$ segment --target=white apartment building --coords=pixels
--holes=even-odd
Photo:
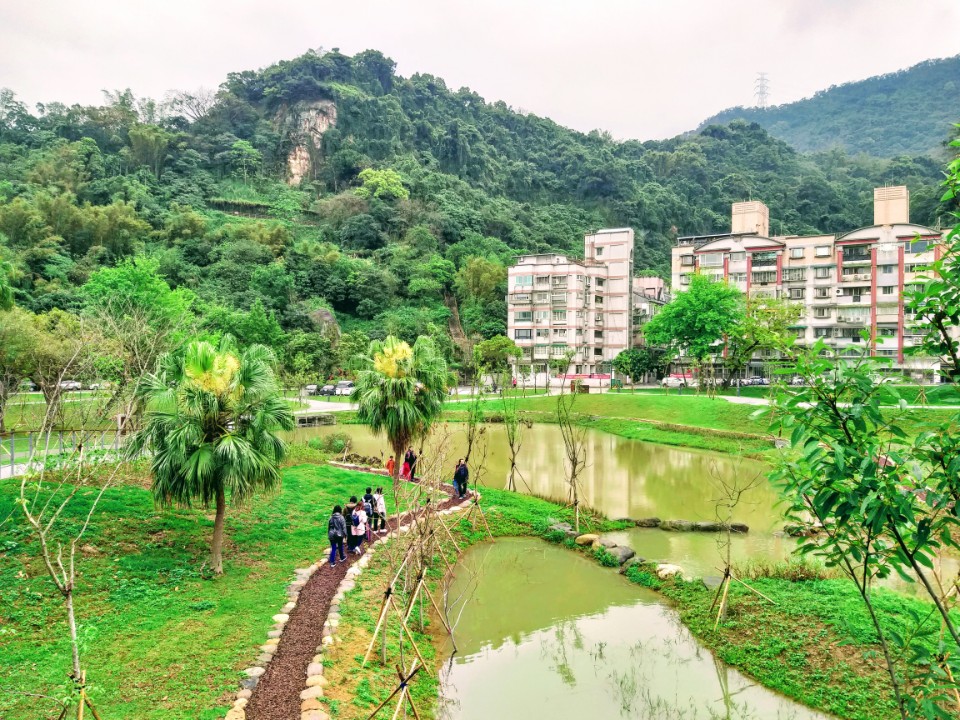
[[[633,269],[634,231],[630,228],[600,230],[584,237],[584,259],[576,259],[560,254],[540,254],[519,256],[508,272],[508,334],[524,352],[516,367],[518,378],[529,384],[548,384],[551,373],[550,361],[564,358],[568,353],[573,357],[565,372],[556,373],[567,377],[602,382],[610,380],[612,360],[623,350],[632,345],[634,336]]]
[[[771,237],[769,233],[769,210],[761,201],[744,202],[733,204],[731,233],[679,238],[672,252],[672,291],[683,292],[693,272],[700,271],[724,279],[748,295],[786,298],[804,306],[805,314],[795,328],[798,345],[809,345],[822,338],[835,358],[858,354],[866,341],[872,355],[891,358],[891,370],[918,379],[935,379],[940,364],[936,359],[910,355],[907,350],[917,342],[919,335],[904,304],[904,291],[914,284],[923,267],[940,256],[942,232],[909,222],[909,192],[905,186],[878,188],[874,191],[874,225],[837,235]],[[765,357],[755,357],[749,372],[760,374]]]

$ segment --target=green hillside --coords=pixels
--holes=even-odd
[[[66,106],[52,101],[31,112],[9,90],[0,94],[0,262],[9,262],[17,305],[32,312],[81,308],[81,287],[97,271],[135,257],[173,286],[190,292],[198,324],[210,332],[231,332],[243,342],[265,342],[276,348],[287,365],[323,375],[354,352],[369,336],[433,334],[454,362],[461,325],[467,335],[489,336],[505,330],[505,266],[516,253],[554,250],[581,251],[583,232],[605,226],[633,226],[637,239],[637,270],[667,271],[670,245],[678,233],[703,233],[728,229],[730,203],[754,196],[770,205],[774,233],[807,233],[847,229],[870,223],[873,186],[905,182],[912,192],[914,220],[933,223],[938,215],[939,163],[928,157],[881,160],[835,153],[804,156],[756,125],[739,121],[663,142],[615,141],[601,132],[584,134],[483,99],[467,89],[449,90],[441,79],[426,75],[396,76],[393,61],[372,50],[351,57],[335,52],[311,53],[263,69],[230,74],[214,98],[181,93],[165,104],[136,97],[129,91],[109,93],[101,107]]]
[[[942,156],[944,143],[958,119],[960,108],[960,55],[951,58],[927,61],[901,71],[831,87],[803,100],[764,109],[737,107],[726,110],[706,120],[700,128],[740,119],[758,123],[776,137],[803,151],[818,151],[841,148],[851,153],[865,153],[878,157],[892,157],[904,154]]]

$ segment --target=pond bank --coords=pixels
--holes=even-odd
[[[756,577],[748,581],[777,604],[772,606],[739,586],[732,587],[730,616],[714,631],[710,605],[714,595],[700,579],[658,578],[650,565],[637,564],[626,570],[626,578],[671,600],[681,620],[700,643],[724,661],[765,686],[813,708],[852,720],[882,720],[895,711],[869,622],[852,587],[845,580],[825,578],[797,564],[756,570]],[[371,623],[382,599],[385,559],[381,554],[372,562],[365,576],[341,603],[339,632],[346,646],[329,660],[326,676],[330,682],[325,702],[333,718],[364,719],[396,687],[396,672],[375,662],[359,673],[355,654],[369,641]],[[566,533],[548,530],[553,523],[573,521],[569,510],[554,503],[506,491],[485,490],[483,504],[494,537],[536,537],[605,562],[606,551],[577,545]],[[909,614],[925,608],[920,601],[880,590],[874,595],[886,626],[895,627]],[[438,695],[436,668],[420,674],[411,691],[421,712],[429,706],[434,717]],[[486,540],[486,530],[461,517],[451,528],[458,544],[464,547]],[[582,524],[581,531],[606,532],[621,529],[622,523],[594,519]],[[432,635],[434,642],[424,657],[432,664],[444,636]],[[436,589],[444,580],[439,569],[427,581]],[[436,622],[425,630],[433,633],[440,624]],[[668,563],[672,558],[653,558]],[[425,641],[429,634],[416,634]]]

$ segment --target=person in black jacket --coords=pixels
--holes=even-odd
[[[468,467],[466,462],[458,462],[458,464],[454,476],[454,484],[460,500],[464,498],[467,492],[468,479],[469,475]]]
[[[340,505],[336,505],[328,522],[328,537],[331,547],[329,562],[331,567],[335,566],[338,552],[339,554],[340,563],[346,561],[346,557],[344,549],[344,541],[347,536],[347,525]]]

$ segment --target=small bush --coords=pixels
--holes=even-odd
[[[333,454],[341,454],[351,449],[353,443],[352,438],[348,433],[342,432],[334,432],[308,441],[308,446],[314,449]]]
[[[607,549],[603,547],[598,547],[594,553],[594,556],[600,564],[606,567],[619,567],[619,562],[617,558],[607,551]]]

